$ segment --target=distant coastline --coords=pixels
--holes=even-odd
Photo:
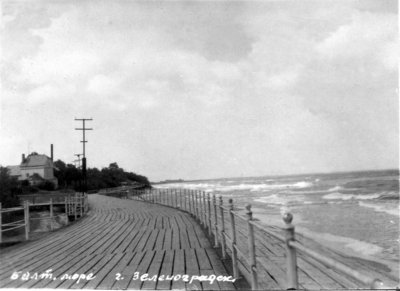
[[[181,183],[209,181],[212,180],[233,180],[257,178],[270,178],[295,177],[313,176],[315,175],[322,176],[327,175],[331,176],[331,175],[354,174],[371,173],[375,173],[379,172],[384,173],[391,173],[394,175],[400,175],[400,169],[372,169],[370,170],[355,170],[345,171],[323,172],[315,172],[295,174],[294,173],[284,174],[259,175],[255,176],[254,175],[250,176],[225,177],[195,179],[183,180],[185,179],[169,179],[157,182],[151,182],[152,185],[158,184]]]

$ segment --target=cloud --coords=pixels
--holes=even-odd
[[[393,2],[384,1],[382,9],[355,1],[318,1],[198,2],[86,1],[81,3],[57,2],[47,5],[27,3],[10,7],[5,15],[9,18],[4,26],[6,39],[4,48],[2,104],[7,111],[2,118],[5,127],[23,131],[27,138],[38,143],[49,143],[49,137],[56,137],[64,146],[63,155],[68,157],[70,151],[80,151],[79,138],[73,134],[74,117],[93,116],[95,127],[87,149],[91,159],[97,165],[107,165],[115,159],[121,166],[159,178],[197,178],[278,173],[339,170],[392,165],[396,155],[397,115],[395,93],[397,86],[397,40],[396,15],[390,12]],[[77,141],[74,149],[69,138]],[[380,158],[370,159],[373,154]]]
[[[397,17],[394,15],[388,15],[384,16],[365,12],[354,14],[352,22],[341,26],[333,33],[323,41],[316,46],[316,52],[321,56],[331,60],[335,59],[350,60],[369,60],[367,61],[375,60],[379,62],[383,62],[388,68],[394,68],[394,64],[388,63],[393,57],[397,44]]]

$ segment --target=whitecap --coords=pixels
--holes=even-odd
[[[344,194],[336,192],[333,193],[325,195],[322,197],[323,199],[334,200],[368,200],[375,199],[380,197],[380,194]]]

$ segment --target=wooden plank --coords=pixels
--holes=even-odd
[[[184,250],[180,249],[176,249],[174,259],[173,270],[172,274],[174,275],[181,274],[185,274],[186,272],[185,255]],[[172,290],[180,289],[179,290],[185,289],[186,284],[182,280],[178,280],[176,281],[172,281]]]
[[[125,252],[137,252],[142,251],[138,249],[137,246],[142,239],[145,234],[146,236],[147,231],[144,229],[140,229],[138,233],[131,242],[129,246],[126,248]]]
[[[43,268],[47,269],[52,265],[54,261],[56,262],[66,257],[65,255],[71,247],[75,245],[80,243],[79,240],[71,243],[71,238],[65,240],[65,243],[60,245],[60,250],[54,254],[50,251],[54,249],[50,247],[50,250],[43,253],[33,252],[31,257],[30,256],[25,259],[20,259],[17,261],[12,261],[13,269],[16,268],[21,271],[36,270]],[[10,276],[7,274],[2,274],[0,279],[4,279],[4,276]],[[80,255],[76,252],[73,252],[74,255]],[[40,251],[45,251],[40,248],[39,252]],[[87,240],[91,239],[88,236]],[[69,243],[70,247],[67,247]]]
[[[128,251],[127,249],[134,244],[135,239],[139,239],[140,236],[143,235],[143,234],[145,230],[140,228],[141,225],[140,222],[136,224],[131,224],[135,226],[134,227],[130,232],[129,230],[128,235],[124,240],[119,247],[119,251],[122,252],[126,252]],[[129,251],[131,252],[133,251],[131,250]]]
[[[99,240],[100,246],[92,253],[97,254],[104,253],[106,252],[108,248],[112,247],[115,241],[119,238],[121,234],[123,234],[125,230],[130,226],[123,221],[119,221],[121,222],[115,224],[113,227],[114,230],[109,233],[106,237],[100,241]]]
[[[131,239],[131,237],[130,237],[135,226],[132,222],[131,224],[128,224],[128,228],[124,230],[123,234],[121,234],[117,240],[111,245],[107,251],[111,253],[118,251],[118,252],[122,252],[121,248],[123,247],[122,244],[126,241]]]
[[[58,234],[63,233],[63,229],[58,232],[55,232],[49,235],[49,237],[43,238],[31,246],[29,242],[23,243],[20,247],[14,248],[7,248],[9,253],[14,254],[9,256],[6,254],[2,258],[2,262],[13,262],[13,266],[17,267],[17,264],[22,262],[30,258],[37,258],[37,252],[43,251],[46,258],[50,254],[54,254],[54,252],[61,249],[62,250],[63,246],[69,246],[68,242],[63,237]],[[67,232],[65,233],[68,238],[72,237],[79,238],[81,234],[81,228],[75,233]],[[9,270],[9,267],[5,266],[0,268],[1,272],[5,269]],[[55,247],[58,246],[58,248]]]
[[[149,278],[153,278],[153,276],[159,276],[162,264],[164,258],[165,252],[164,250],[157,250],[147,273],[149,274]],[[151,280],[143,282],[141,289],[153,290],[156,289],[157,282],[157,278],[156,280]]]
[[[153,233],[152,230],[146,230],[144,234],[141,238],[138,244],[135,249],[135,251],[142,251],[144,250],[148,240],[152,234]]]
[[[186,228],[188,235],[189,240],[191,248],[201,248],[200,243],[196,234],[193,228]]]
[[[140,275],[141,276],[147,272],[154,256],[155,255],[155,251],[146,251],[144,256],[137,268],[136,270]],[[131,280],[128,286],[129,289],[141,289],[142,283],[143,283],[140,279],[135,280]]]
[[[76,273],[79,274],[88,274],[93,273],[96,278],[98,277],[102,277],[103,281],[108,271],[109,273],[111,268],[113,264],[118,264],[118,263],[123,255],[124,254],[116,254],[112,259],[107,261],[107,264],[103,265],[104,266],[100,269],[102,270],[96,274],[94,271],[96,267],[97,264],[92,266],[88,265],[84,265],[79,269],[78,269]],[[79,281],[81,282],[75,282],[67,288],[72,289],[81,289],[91,281],[83,280]],[[99,264],[101,261],[100,259]]]
[[[212,267],[207,254],[204,248],[199,248],[195,250],[198,260],[199,265],[199,269],[202,270],[212,270]]]
[[[153,229],[150,234],[149,239],[148,239],[144,248],[146,250],[153,250],[155,245],[157,241],[157,239],[159,232]]]
[[[202,290],[219,290],[221,289],[219,285],[217,280],[216,280],[212,282],[210,281],[202,281]],[[213,271],[214,270],[200,270],[200,275],[204,275],[208,277],[212,276],[210,275],[215,275]],[[218,276],[217,274],[216,276]]]
[[[118,254],[111,254],[107,256],[99,262],[99,264],[95,266],[92,270],[96,277],[95,279],[90,281],[85,285],[84,284],[85,289],[95,289],[110,272],[117,264],[121,259],[123,255],[122,253]]]
[[[159,274],[165,276],[172,275],[174,260],[174,250],[167,250],[169,251],[165,251],[164,259],[162,263],[161,269]],[[165,280],[161,281],[158,281],[156,288],[159,290],[168,290],[171,288],[172,282],[169,280]]]
[[[186,250],[185,251],[185,258],[186,270],[187,274],[192,276],[194,275],[199,276],[200,274],[197,257],[194,249],[188,249]],[[202,284],[197,280],[192,280],[194,281],[190,283],[190,282],[186,283],[186,288],[190,290],[197,290],[202,289]]]
[[[179,228],[175,227],[173,228],[172,229],[172,248],[175,249],[179,249],[181,248],[180,243],[180,239]]]
[[[206,252],[213,270],[214,274],[218,276],[219,275],[229,275],[220,259],[218,257],[216,253],[213,249],[209,248],[210,249],[205,249],[205,253]],[[236,289],[234,284],[230,282],[218,282],[218,285],[221,290],[232,290]],[[274,289],[270,289],[268,290],[272,290]]]
[[[132,259],[134,257],[135,253],[123,253],[122,259],[115,266],[109,273],[110,274],[106,275],[99,285],[96,287],[99,289],[103,289],[110,290],[116,281],[116,275],[117,273],[121,273],[123,269],[125,269]],[[83,287],[82,285],[81,288]]]
[[[70,285],[74,283],[72,280],[62,280],[65,275],[65,274],[72,275],[78,272],[79,268],[87,264],[92,267],[94,264],[98,264],[98,262],[102,259],[97,256],[88,256],[86,257],[85,257],[73,264],[68,264],[64,270],[64,272],[57,274],[57,280],[55,280],[49,284],[44,287],[47,288],[66,288],[70,286]],[[89,262],[91,261],[92,263]]]
[[[168,228],[167,230],[166,228],[165,237],[164,244],[163,248],[166,250],[171,250],[172,248],[172,229]]]
[[[191,247],[189,240],[188,235],[186,228],[187,227],[181,227],[179,232],[180,236],[180,241],[182,250],[183,249],[190,249]]]
[[[156,222],[156,228],[158,229],[162,229],[163,227],[163,218],[162,216],[158,216]]]
[[[165,234],[166,230],[164,229],[158,229],[159,234],[156,241],[154,248],[155,250],[159,250],[163,249],[164,240],[165,238]]]
[[[122,269],[120,273],[123,279],[118,281],[115,281],[114,285],[112,287],[113,290],[117,289],[119,290],[123,290],[127,289],[129,284],[134,276],[135,272],[137,272],[137,268],[143,258],[145,254],[145,252],[137,252],[139,253],[135,253],[133,258],[132,259],[125,268]]]

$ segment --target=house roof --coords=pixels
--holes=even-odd
[[[8,170],[9,168],[10,174],[9,172],[10,176],[19,176],[21,175],[20,166],[18,165],[14,166],[7,166]]]
[[[35,155],[30,155],[26,158],[25,162],[21,163],[21,167],[42,167],[40,166],[47,167],[53,167],[51,159],[45,155],[33,154]]]

